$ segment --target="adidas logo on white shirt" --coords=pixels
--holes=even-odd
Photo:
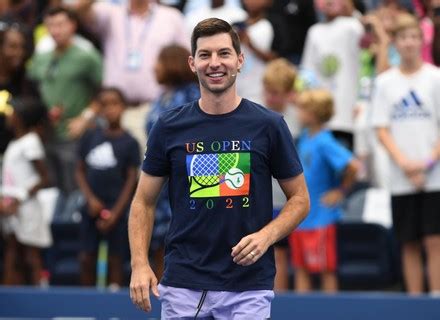
[[[431,113],[423,107],[424,105],[418,94],[414,90],[410,90],[400,101],[394,104],[394,109],[392,113],[392,119],[397,120],[413,119],[422,118],[431,118]]]

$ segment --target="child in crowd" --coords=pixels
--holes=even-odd
[[[345,16],[347,0],[326,0],[317,2],[319,10],[324,14],[325,21],[313,25],[308,31],[302,59],[301,67],[314,73],[323,87],[331,91],[334,98],[334,114],[328,125],[337,139],[353,151],[354,110],[357,98],[360,50],[359,43],[364,32],[363,27],[359,20],[351,16]]]
[[[296,101],[298,108],[298,114],[299,120],[304,129],[298,141],[297,148],[304,170],[305,177],[310,194],[311,208],[309,215],[289,237],[289,241],[292,249],[291,256],[293,265],[295,269],[295,287],[298,292],[306,292],[312,289],[310,273],[321,273],[321,286],[324,291],[331,292],[337,291],[338,287],[336,272],[337,267],[336,244],[336,228],[335,224],[341,215],[340,205],[347,192],[354,183],[358,165],[352,154],[335,139],[329,130],[325,129],[325,125],[333,115],[333,98],[327,90],[315,89],[301,93]]]
[[[94,285],[98,244],[103,239],[108,241],[109,255],[108,259],[109,271],[109,283],[121,286],[123,282],[123,256],[127,241],[127,215],[129,203],[137,180],[138,168],[140,164],[140,152],[138,144],[134,138],[121,127],[120,123],[125,107],[125,100],[121,92],[115,88],[104,88],[97,94],[97,101],[101,108],[100,113],[106,123],[105,128],[97,127],[86,132],[80,141],[78,153],[79,157],[76,172],[77,182],[86,199],[86,204],[82,210],[81,237],[81,285]]]
[[[267,66],[263,78],[263,84],[265,105],[270,109],[276,112],[283,114],[286,122],[293,136],[297,136],[299,131],[298,128],[295,110],[290,104],[294,96],[294,86],[297,72],[295,67],[283,57],[270,62]],[[274,291],[284,291],[288,290],[289,284],[288,280],[289,252],[289,248],[288,239],[286,238],[274,244],[275,253],[276,273],[274,287]],[[275,178],[272,182],[273,198],[273,213],[274,219],[279,213],[286,202],[286,197]]]
[[[273,27],[271,23],[267,18],[267,12],[271,4],[271,0],[244,0],[243,3],[245,8],[248,13],[248,17],[244,22],[233,24],[239,35],[242,46],[242,50],[246,58],[246,60],[239,76],[241,80],[237,82],[237,88],[239,95],[243,96],[257,103],[263,103],[262,91],[262,79],[267,62],[274,59],[277,55],[271,50],[275,36]]]
[[[407,291],[412,294],[424,293],[424,281],[423,250],[426,254],[427,270],[427,282],[430,291],[435,294],[440,293],[440,221],[439,217],[440,197],[440,88],[440,73],[438,68],[423,62],[421,50],[423,43],[422,31],[416,18],[408,14],[402,14],[397,17],[394,42],[401,58],[399,66],[382,73],[376,80],[372,103],[372,123],[376,130],[378,138],[390,155],[390,185],[393,221],[393,225],[396,235],[402,246],[401,251],[404,278]]]
[[[47,114],[46,109],[39,101],[28,98],[17,98],[9,103],[12,105],[7,113],[7,124],[12,130],[14,137],[9,143],[5,152],[3,162],[2,183],[2,199],[0,207],[0,220],[6,242],[4,257],[4,285],[14,285],[28,283],[35,285],[39,284],[41,278],[43,267],[40,248],[47,247],[51,244],[49,225],[44,220],[42,208],[36,197],[37,192],[48,185],[48,179],[47,168],[44,161],[45,155],[43,145],[37,133],[42,125],[47,122]]]

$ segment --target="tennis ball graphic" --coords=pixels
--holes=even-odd
[[[233,168],[229,169],[225,176],[225,182],[229,189],[236,190],[243,186],[244,182],[244,173],[238,168]]]
[[[322,74],[326,77],[331,77],[335,75],[339,69],[340,65],[340,62],[337,56],[333,55],[329,55],[325,56],[321,64],[321,70]]]

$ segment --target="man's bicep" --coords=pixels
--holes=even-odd
[[[141,202],[147,205],[154,205],[158,197],[165,182],[166,177],[153,176],[146,173],[142,172],[140,177],[134,198],[134,202]]]
[[[304,176],[304,174],[302,173],[294,177],[287,179],[279,179],[278,182],[281,188],[286,196],[287,200],[294,196],[299,196],[303,197],[308,198],[308,192]]]

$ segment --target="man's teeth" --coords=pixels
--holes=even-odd
[[[223,73],[215,73],[211,74],[208,76],[212,77],[216,78],[221,77],[225,74]]]

